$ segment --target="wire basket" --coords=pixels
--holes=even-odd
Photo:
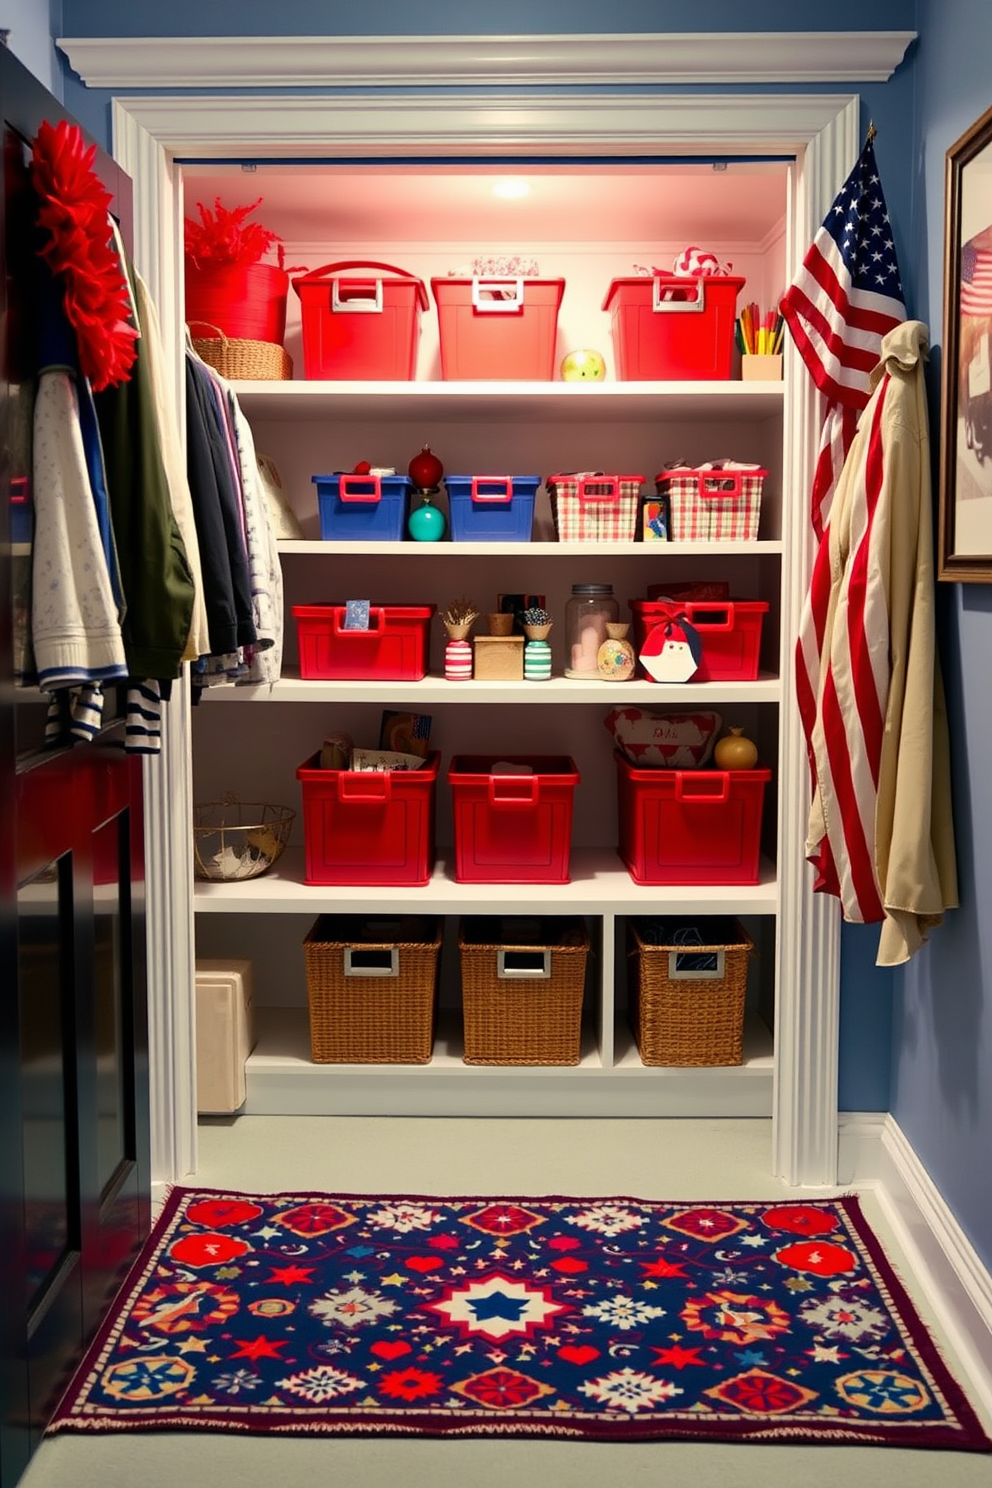
[[[281,344],[243,338],[228,338],[220,329],[205,322],[190,322],[190,332],[194,349],[200,358],[228,380],[291,380],[293,368],[292,360]],[[193,334],[193,325],[213,333],[210,337],[198,337]]]
[[[264,803],[244,803],[229,795],[222,801],[194,806],[193,839],[195,876],[202,879],[225,882],[252,879],[268,871],[281,856],[287,844],[296,813],[291,808]]]

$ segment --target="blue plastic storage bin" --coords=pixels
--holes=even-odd
[[[317,489],[321,535],[322,540],[397,541],[404,538],[409,494],[414,485],[407,476],[382,476],[338,473],[330,475],[315,475],[311,478]]]
[[[527,542],[531,540],[535,495],[542,477],[497,475],[459,476],[445,476],[445,485],[448,492],[451,539],[456,542],[468,541]]]

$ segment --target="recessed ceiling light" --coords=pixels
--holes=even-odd
[[[498,197],[506,199],[516,199],[524,197],[530,193],[530,186],[528,182],[520,178],[507,178],[497,182],[493,188],[493,194]]]

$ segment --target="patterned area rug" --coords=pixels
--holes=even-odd
[[[853,1197],[817,1202],[677,1204],[631,1199],[516,1199],[287,1194],[261,1196],[176,1188],[50,1427],[51,1431],[199,1430],[322,1435],[526,1436],[602,1440],[708,1439],[734,1442],[849,1443],[992,1451],[992,1444],[941,1357]]]

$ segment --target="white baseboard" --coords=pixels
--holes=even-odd
[[[887,1114],[840,1114],[838,1185],[855,1190],[872,1189],[940,1326],[969,1376],[974,1395],[987,1412],[992,1413],[992,1279],[895,1120]]]

